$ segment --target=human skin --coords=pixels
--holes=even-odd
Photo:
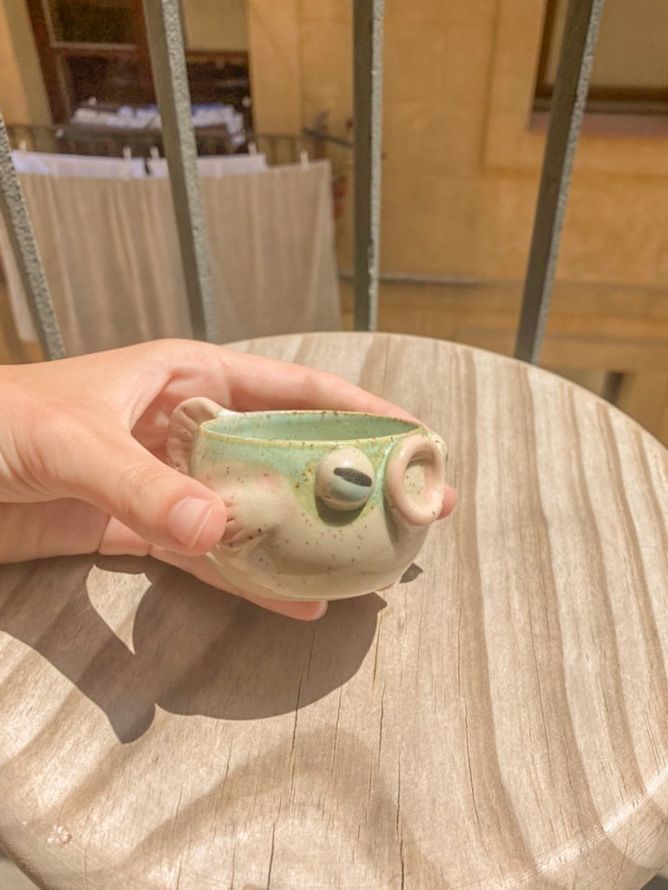
[[[165,441],[170,413],[185,398],[204,395],[235,411],[278,409],[329,409],[358,411],[410,418],[408,413],[334,375],[285,362],[244,354],[221,346],[188,340],[164,340],[46,363],[0,367],[0,562],[15,562],[59,555],[98,553],[106,555],[149,555],[187,571],[209,584],[220,587],[220,579],[203,555],[225,534],[226,506],[212,490],[165,464]],[[311,620],[324,614],[326,603],[268,600],[247,596],[260,606],[298,619]],[[441,518],[448,517],[457,502],[454,490],[445,486]]]

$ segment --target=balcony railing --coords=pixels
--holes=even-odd
[[[110,157],[122,157],[129,153],[134,158],[148,158],[165,155],[161,130],[97,126],[77,124],[57,125],[7,124],[10,146],[16,150]],[[306,127],[298,134],[268,133],[245,131],[243,145],[234,144],[227,129],[223,126],[195,127],[194,134],[198,156],[231,155],[240,151],[256,150],[265,155],[269,164],[294,163],[299,161],[304,150],[311,159],[327,158],[329,146],[337,146],[349,150],[354,146],[351,141],[331,136],[324,130]]]
[[[533,362],[538,361],[548,312],[573,164],[586,100],[603,0],[569,0],[565,31],[555,83],[515,351],[517,358]],[[144,0],[144,11],[162,127],[160,138],[168,164],[190,314],[195,337],[219,340],[211,282],[208,242],[201,205],[196,162],[197,153],[230,153],[225,133],[193,131],[179,0]],[[356,328],[373,330],[377,326],[380,231],[383,0],[354,0],[354,316]],[[16,172],[11,161],[11,147],[31,138],[30,146],[40,148],[40,140],[56,140],[49,145],[74,145],[77,139],[87,140],[81,153],[89,153],[96,139],[131,140],[139,157],[156,145],[156,133],[83,133],[74,127],[32,128],[27,137],[14,130],[10,136],[0,114],[0,205],[44,354],[52,359],[64,355],[63,343]],[[258,136],[257,141],[265,139],[270,157],[286,139],[297,160],[301,141],[314,140],[321,150],[317,131],[306,131],[298,136]],[[107,154],[116,153],[117,143],[107,142]]]

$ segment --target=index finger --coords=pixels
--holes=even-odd
[[[371,393],[335,374],[293,363],[237,351],[228,347],[182,340],[178,349],[171,348],[159,357],[164,360],[165,384],[175,402],[194,396],[206,396],[231,409],[241,411],[308,409],[327,409],[377,414],[412,420],[416,419],[403,409]]]
[[[230,373],[230,394],[234,403],[231,407],[241,410],[263,410],[268,408],[327,409],[362,412],[413,419],[409,413],[397,406],[335,374],[305,366],[229,350],[226,363]]]

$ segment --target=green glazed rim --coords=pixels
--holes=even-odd
[[[267,447],[286,447],[303,446],[334,447],[349,442],[375,444],[392,441],[425,430],[419,422],[387,416],[356,412],[329,410],[305,411],[299,410],[250,412],[237,415],[224,414],[203,423],[200,428],[206,437],[240,444],[251,443]],[[329,437],[308,436],[308,426],[312,425],[315,431],[323,422],[338,433]],[[297,430],[290,435],[290,417],[302,422],[301,427],[296,423]],[[368,425],[379,427],[378,435],[369,434]],[[260,426],[259,434],[254,434],[253,429]],[[280,422],[284,420],[282,433]]]

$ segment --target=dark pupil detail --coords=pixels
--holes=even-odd
[[[355,485],[367,487],[371,487],[372,481],[368,475],[356,469],[348,467],[340,467],[333,470],[334,474]]]

